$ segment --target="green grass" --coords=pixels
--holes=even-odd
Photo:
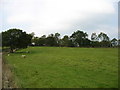
[[[15,80],[18,84],[20,87],[25,88],[117,88],[118,86],[118,52],[117,48],[77,48],[59,47],[29,47],[29,48],[21,50],[22,51],[30,51],[30,53],[14,53],[9,55],[11,56],[6,56],[6,59],[11,66],[15,76]],[[26,58],[22,58],[21,55],[23,54],[27,56]]]

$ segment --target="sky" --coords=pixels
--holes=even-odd
[[[5,31],[12,28],[17,28],[27,32],[27,33],[31,33],[34,32],[36,37],[37,36],[39,37],[45,34],[46,35],[57,32],[61,34],[61,36],[65,35],[69,35],[70,36],[74,31],[81,30],[88,33],[90,39],[91,34],[94,32],[98,34],[101,32],[103,32],[107,34],[111,39],[115,37],[116,38],[118,38],[118,1],[120,0],[1,0],[0,3],[0,21],[1,19],[0,26],[0,31]]]

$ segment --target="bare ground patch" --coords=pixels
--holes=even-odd
[[[13,74],[10,66],[5,59],[3,55],[2,61],[3,59],[2,64],[2,72],[3,70],[2,75],[2,88],[18,88],[18,87],[14,80],[14,75]]]

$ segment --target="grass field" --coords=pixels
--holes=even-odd
[[[118,86],[118,52],[117,48],[77,48],[59,47],[29,47],[29,48],[18,51],[30,51],[30,53],[14,53],[9,56],[6,55],[5,57],[8,62],[11,66],[15,77],[15,81],[16,81],[19,87],[26,88],[117,88]],[[26,55],[26,58],[22,58],[21,56],[22,54]]]

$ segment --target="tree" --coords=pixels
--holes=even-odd
[[[39,40],[39,45],[41,46],[45,46],[46,44],[46,35],[44,35],[40,37]]]
[[[34,38],[35,33],[33,32],[31,33],[29,34]]]
[[[79,31],[79,30],[75,32],[70,36],[70,37],[75,46],[78,46],[76,47],[80,46],[84,46],[85,44],[86,39],[88,35],[89,34],[82,32],[84,31]]]
[[[104,41],[98,42],[100,43],[100,47],[110,47],[111,46],[111,42],[110,41],[106,41],[102,40]]]
[[[108,36],[106,36],[108,35],[102,32],[98,35],[99,40],[101,41],[100,44],[101,47],[110,47],[111,45],[110,41],[108,40],[110,40]]]
[[[45,39],[46,37],[46,35],[43,35],[43,36],[40,37],[43,38]]]
[[[102,32],[98,35],[98,38],[102,41],[109,41],[109,37],[107,36],[108,35]]]
[[[56,46],[59,46],[60,42],[60,34],[59,33],[55,33],[54,37],[56,42]]]
[[[73,47],[74,46],[71,39],[66,35],[61,39],[61,46],[69,47]]]
[[[10,47],[10,52],[13,52],[14,49],[27,48],[28,45],[32,43],[31,42],[32,36],[30,34],[26,34],[28,33],[21,31],[23,30],[17,29],[10,29],[4,32],[2,32],[2,46],[5,47],[3,46]]]
[[[97,40],[99,39],[96,33],[92,33],[91,38],[91,46],[94,47],[100,47],[100,42]]]
[[[98,35],[97,37],[96,33],[92,33],[91,38],[92,41],[98,41]]]
[[[111,41],[112,46],[114,47],[118,45],[118,40],[115,38],[114,37]]]
[[[39,37],[35,37],[33,38],[32,39],[32,44],[33,42],[35,46],[39,46]]]
[[[87,38],[86,37],[83,41],[83,46],[85,47],[89,47],[91,45],[91,41]]]
[[[48,37],[46,39],[46,45],[49,46],[55,46],[56,45],[56,41],[54,37],[54,34],[52,34],[48,35]]]
[[[99,41],[91,41],[91,46],[94,47],[100,47],[101,46]]]

